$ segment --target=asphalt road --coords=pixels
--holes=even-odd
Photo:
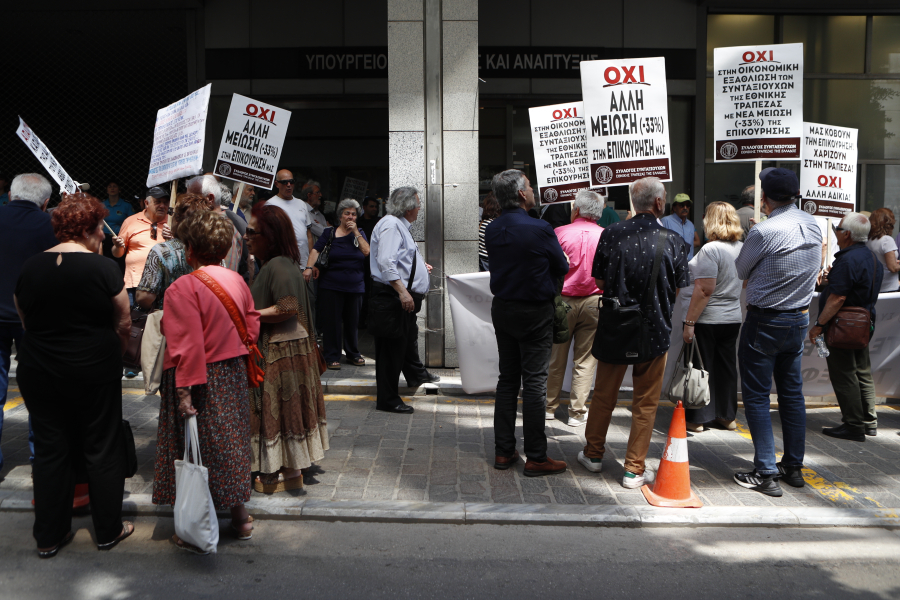
[[[95,550],[89,518],[76,518],[77,537],[52,560],[38,560],[31,535],[32,514],[0,512],[0,598],[21,600],[42,599],[107,600],[205,598],[455,598],[541,598],[686,598],[879,598],[900,598],[900,533],[879,529],[669,528],[647,529],[524,526],[402,524],[258,520],[253,541],[238,542],[224,535],[218,554],[203,557],[176,550],[167,540],[175,532],[171,518],[139,518],[135,534],[109,553]]]

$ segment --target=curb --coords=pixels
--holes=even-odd
[[[706,507],[698,509],[671,509],[646,506],[601,506],[448,502],[325,500],[291,497],[280,498],[252,499],[245,505],[255,518],[279,520],[307,520],[406,523],[555,525],[647,528],[658,527],[855,527],[900,528],[900,508],[858,509],[819,507]],[[172,517],[172,507],[153,505],[149,494],[131,494],[123,499],[123,515]],[[0,512],[31,512],[31,492],[13,492],[0,500]],[[228,518],[228,512],[219,512],[220,518]]]

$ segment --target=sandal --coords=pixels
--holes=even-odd
[[[64,546],[71,542],[74,538],[74,532],[70,531],[57,545],[51,548],[46,550],[42,550],[38,549],[38,556],[43,559],[50,558],[56,556],[59,550]]]
[[[98,550],[109,550],[116,546],[120,542],[129,537],[134,531],[134,524],[128,521],[123,521],[123,529],[119,536],[111,542],[104,544],[98,544]]]
[[[301,472],[305,475],[311,475],[324,474],[326,471],[320,466],[312,462],[309,467],[301,469]]]
[[[359,357],[350,361],[352,365],[357,366],[365,366],[366,362],[364,358],[360,357]]]
[[[338,362],[332,362],[327,364],[327,369],[332,370],[340,370],[341,368],[340,363]]]
[[[242,521],[231,521],[230,528],[238,540],[243,541],[251,540],[253,528],[252,524],[254,520],[251,514],[247,519]],[[251,524],[250,528],[245,530],[238,527],[244,524]]]
[[[276,473],[277,477],[268,476],[268,477],[262,475],[257,477],[254,481],[253,488],[258,492],[266,494],[272,494],[294,489],[303,489],[303,475],[285,479],[281,473]]]
[[[178,548],[195,554],[202,555],[207,555],[210,553],[199,548],[180,539],[176,534],[169,540]]]

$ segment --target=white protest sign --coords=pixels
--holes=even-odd
[[[19,116],[19,126],[17,130],[17,134],[58,184],[63,191],[70,194],[78,191],[77,187],[72,179],[54,157],[47,147]]]
[[[649,58],[582,61],[580,66],[587,135],[587,145],[591,183],[595,186],[609,186],[624,185],[645,177],[657,177],[662,181],[671,181],[671,166],[668,130],[667,93],[664,57]]]
[[[225,178],[272,190],[276,171],[291,115],[289,111],[234,93],[218,151],[214,169],[215,173]]]
[[[801,151],[800,188],[803,210],[815,216],[841,218],[845,213],[854,211],[856,204],[857,163],[858,147],[858,129],[804,122],[802,132]]]
[[[590,187],[590,175],[588,166],[586,136],[583,103],[578,101],[570,103],[529,108],[529,113],[534,153],[534,164],[536,169],[538,196],[541,204],[548,204],[573,201],[577,192]]]
[[[195,175],[201,172],[205,138],[206,121],[211,84],[207,85],[184,98],[158,111],[154,131],[154,139],[147,181],[147,188],[177,179]]]
[[[714,120],[715,162],[762,160],[782,160],[799,159],[803,108],[803,43],[714,48]]]
[[[361,203],[364,200],[366,191],[368,187],[368,182],[366,181],[349,177],[345,177],[341,195],[338,202],[348,198],[351,198]]]

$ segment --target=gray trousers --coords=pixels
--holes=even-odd
[[[865,427],[877,427],[877,418],[875,406],[875,393],[868,347],[858,350],[829,348],[830,354],[826,359],[829,371],[829,376],[842,413],[842,420],[848,427],[859,433],[864,433]]]

